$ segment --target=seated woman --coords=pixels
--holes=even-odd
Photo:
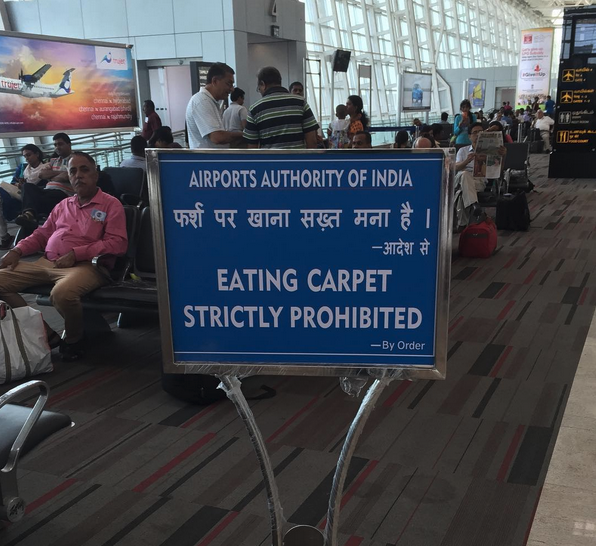
[[[487,130],[493,132],[501,132],[503,135],[503,143],[512,143],[513,141],[512,137],[508,134],[500,121],[495,120],[495,121],[490,122],[489,126]]]
[[[26,144],[21,150],[25,163],[20,164],[15,171],[11,184],[15,187],[12,189],[5,187],[0,187],[0,249],[9,249],[14,238],[8,234],[7,225],[7,220],[12,221],[21,213],[22,205],[21,189],[24,183],[28,183],[37,185],[41,183],[40,173],[44,165],[43,160],[44,158],[43,153],[36,145],[30,144]]]
[[[410,142],[410,137],[408,132],[404,130],[401,130],[396,133],[395,137],[395,141],[392,148],[409,148]]]

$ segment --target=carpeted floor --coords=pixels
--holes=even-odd
[[[532,156],[532,177],[538,191],[529,195],[533,223],[528,233],[499,233],[499,251],[488,260],[463,260],[453,254],[448,375],[444,382],[392,383],[370,420],[352,462],[344,499],[340,546],[522,546],[526,541],[565,403],[596,304],[596,180],[546,179],[547,156]],[[116,330],[109,338],[95,341],[92,353],[82,362],[56,365],[56,371],[44,377],[53,388],[49,406],[69,414],[77,426],[57,435],[20,463],[20,490],[29,503],[27,516],[17,524],[0,527],[0,543],[4,546],[257,546],[270,544],[268,515],[259,470],[246,433],[234,407],[227,401],[205,408],[189,406],[168,396],[160,388],[160,350],[157,325],[148,323],[132,329]],[[263,382],[277,389],[276,398],[250,403],[271,453],[288,523],[322,525],[334,467],[343,438],[360,402],[343,393],[336,378],[273,378],[250,378],[246,391],[256,393]],[[43,309],[50,322],[60,324],[52,310]]]

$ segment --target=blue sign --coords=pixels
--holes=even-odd
[[[428,368],[435,366],[437,353],[437,318],[440,295],[440,235],[444,164],[444,153],[352,152],[340,153],[158,152],[159,186],[155,184],[150,163],[152,199],[159,198],[163,235],[165,264],[158,263],[167,277],[167,310],[174,363],[268,363],[281,366],[415,367]]]

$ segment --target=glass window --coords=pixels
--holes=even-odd
[[[443,52],[440,52],[439,55],[438,59],[437,68],[442,69],[446,69],[450,68],[448,59],[447,55]]]
[[[439,12],[434,10],[431,10],[431,21],[433,26],[438,27],[441,25],[441,17]]]
[[[406,20],[405,19],[401,19],[403,20],[400,20],[400,26],[401,36],[409,36],[409,27]]]
[[[318,90],[330,88],[331,74],[327,55],[329,51],[339,47],[350,50],[361,59],[361,63],[371,64],[374,68],[373,116],[380,122],[386,123],[391,119],[395,120],[399,77],[397,68],[405,59],[411,62],[408,70],[420,70],[413,61],[415,56],[425,67],[434,63],[438,69],[471,69],[478,67],[511,66],[516,64],[522,29],[541,26],[541,21],[536,20],[531,11],[524,11],[513,4],[496,0],[301,0],[306,6],[306,35],[308,56],[322,60],[323,77],[309,76],[308,84],[312,102],[319,101]],[[347,74],[335,74],[336,100],[358,91],[357,62],[352,62]],[[321,119],[329,119],[332,107],[329,93],[322,92],[323,105],[313,104],[313,108],[321,112]],[[407,18],[407,1],[411,2],[413,21]],[[418,49],[414,54],[412,38],[414,32]],[[437,56],[432,55],[433,45],[439,51]]]
[[[425,11],[421,5],[416,3],[413,4],[414,8],[414,14],[417,20],[423,20],[425,17]]]
[[[364,24],[364,19],[362,11],[360,7],[350,3],[348,5],[348,10],[351,24],[355,26]]]
[[[324,43],[330,45],[334,47],[338,47],[337,39],[335,30],[325,25],[321,26],[321,32]]]
[[[418,38],[420,43],[426,43],[427,41],[427,36],[426,29],[423,27],[419,27],[417,28]]]
[[[383,38],[379,40],[380,48],[380,52],[384,55],[394,55],[395,53],[393,49],[393,45],[391,41],[388,39]]]

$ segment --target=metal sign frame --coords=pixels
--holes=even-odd
[[[440,215],[438,239],[435,314],[435,366],[384,366],[361,364],[341,365],[323,362],[301,364],[278,362],[264,362],[186,361],[176,362],[174,355],[167,263],[168,256],[165,237],[163,202],[160,187],[159,156],[167,152],[197,157],[206,154],[236,154],[240,156],[259,153],[292,155],[319,154],[352,154],[352,150],[172,150],[149,149],[147,153],[149,190],[155,254],[164,369],[165,373],[190,373],[236,375],[274,374],[312,376],[336,376],[349,377],[369,373],[374,375],[383,370],[394,370],[403,379],[444,379],[446,372],[449,294],[451,258],[452,178],[445,167],[445,157],[441,164],[442,175],[439,208]],[[400,155],[424,155],[430,153],[437,154],[436,150],[396,150],[391,152]],[[358,150],[373,155],[380,153],[387,154],[387,149]]]

